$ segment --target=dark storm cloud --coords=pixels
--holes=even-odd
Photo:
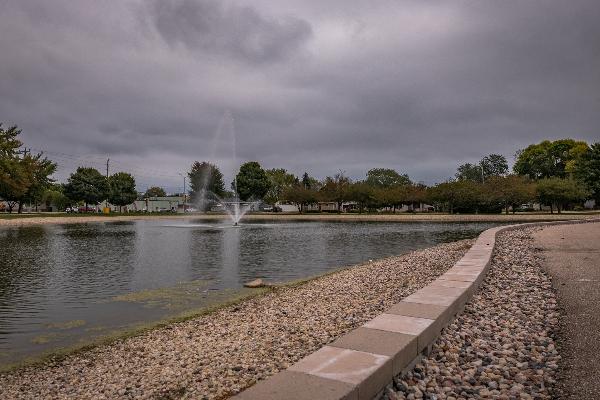
[[[154,0],[150,7],[152,19],[163,38],[170,44],[182,44],[201,53],[222,53],[253,62],[262,62],[277,61],[298,50],[303,43],[310,37],[312,31],[310,24],[303,20],[289,16],[278,18],[266,18],[250,6],[228,5],[220,1],[200,0],[185,0],[170,2]]]
[[[253,1],[164,0],[115,2],[27,1],[3,1],[0,16],[0,120],[22,126],[27,146],[52,151],[61,166],[61,179],[78,164],[87,162],[100,167],[108,155],[115,168],[132,170],[142,186],[154,182],[175,189],[181,185],[179,175],[196,159],[217,160],[229,176],[233,168],[231,135],[223,134],[219,143],[213,143],[221,119],[227,109],[234,115],[239,162],[256,159],[267,167],[285,167],[300,175],[305,170],[321,178],[341,170],[359,179],[372,167],[391,167],[410,174],[416,180],[432,183],[452,176],[458,163],[475,161],[491,151],[511,158],[516,150],[539,140],[570,137],[596,142],[600,135],[600,53],[596,38],[600,37],[600,7],[596,1],[458,2],[386,1]]]

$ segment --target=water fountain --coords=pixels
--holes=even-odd
[[[242,219],[246,213],[252,209],[254,202],[246,203],[241,201],[238,196],[236,191],[234,191],[235,195],[234,199],[231,201],[227,201],[223,199],[215,194],[207,191],[206,193],[209,194],[222,204],[224,210],[231,220],[233,226],[237,227]]]
[[[224,210],[231,220],[233,226],[238,228],[242,217],[258,202],[241,202],[237,189],[237,177],[234,175],[232,187],[234,195],[233,199],[227,200],[208,190],[212,170],[208,169],[206,174],[203,175],[201,185],[200,195],[196,201],[197,205],[200,209],[204,210],[209,201],[213,199],[217,201],[222,205]],[[222,137],[224,132],[229,132],[232,143],[232,156],[234,169],[237,165],[236,140],[236,136],[233,117],[229,111],[226,111],[221,119],[213,143],[213,154],[215,154],[218,142]]]

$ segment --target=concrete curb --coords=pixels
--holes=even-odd
[[[596,219],[587,220],[540,222],[495,227],[481,233],[474,244],[456,264],[432,283],[407,297],[370,321],[304,358],[289,368],[253,386],[233,398],[240,400],[264,400],[275,399],[298,400],[370,400],[377,396],[392,379],[428,350],[441,331],[463,308],[476,291],[489,270],[497,235],[506,230],[524,227],[594,222],[600,221]]]

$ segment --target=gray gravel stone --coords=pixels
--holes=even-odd
[[[531,232],[537,228],[510,230],[499,235],[497,248],[494,253],[490,272],[477,293],[466,306],[464,311],[446,328],[433,346],[432,352],[410,371],[395,379],[396,398],[408,399],[423,385],[440,400],[493,398],[498,399],[552,399],[559,358],[553,339],[558,323],[558,314],[556,298],[551,286],[551,281],[540,266],[540,259],[532,244]]]

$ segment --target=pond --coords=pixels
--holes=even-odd
[[[192,220],[142,220],[135,221],[0,228],[0,367],[64,347],[72,347],[171,317],[188,313],[250,293],[252,289],[243,289],[243,283],[259,277],[273,283],[294,281],[365,261],[400,254],[441,243],[474,237],[484,230],[499,224],[483,223],[288,222],[248,222],[234,228],[229,224]]]

